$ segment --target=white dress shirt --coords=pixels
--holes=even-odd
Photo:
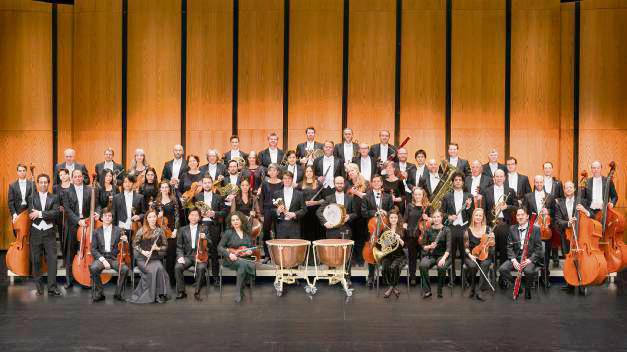
[[[553,178],[550,176],[544,176],[544,188],[546,192],[550,194],[552,193],[553,183]]]
[[[182,158],[180,159],[174,159],[172,165],[172,178],[174,179],[178,179],[180,174],[180,172],[182,165]]]
[[[237,183],[238,175],[236,174],[234,175],[229,175],[229,183],[234,184],[236,185]]]
[[[131,229],[131,224],[132,220],[131,219],[133,215],[132,212],[133,194],[132,190],[131,192],[126,192],[125,190],[124,194],[126,210],[127,214],[127,218],[126,222],[119,221],[119,227],[129,230]]]
[[[522,226],[519,225],[518,228],[520,240],[520,247],[522,249],[524,247],[527,233],[527,229],[529,226],[528,222],[526,225]]]
[[[109,253],[111,252],[112,232],[112,226],[108,225],[110,226],[103,226],[103,233],[105,248],[105,252]]]
[[[289,211],[292,199],[293,193],[293,187],[284,187],[283,191],[284,195],[284,202],[286,211]]]
[[[492,176],[493,176],[495,172],[498,168],[498,162],[494,163],[491,162],[488,164],[491,171]]]
[[[429,173],[431,190],[429,191],[433,192],[437,186],[440,181],[440,176],[437,174]]]
[[[459,159],[458,157],[450,157],[449,164],[455,167],[457,167],[457,166]]]
[[[591,209],[595,209],[596,210],[601,209],[603,205],[602,182],[602,177],[593,177],[593,181],[592,198],[590,206]]]
[[[504,193],[504,186],[500,186],[494,185],[494,199],[495,205],[503,197]],[[503,213],[501,210],[497,216],[497,218],[504,218]]]
[[[45,209],[47,198],[47,192],[39,192],[39,197],[42,211],[39,211],[39,218],[43,218],[43,214],[42,214]],[[53,227],[53,225],[52,224],[48,224],[45,220],[42,219],[40,223],[38,225],[33,223],[32,226],[37,229],[41,231],[45,231]]]
[[[276,148],[268,148],[271,161],[271,163],[277,163],[278,161],[278,149]]]
[[[424,164],[422,165],[417,165],[416,173],[415,178],[415,185],[418,186],[420,182],[420,179],[424,173],[425,166]]]
[[[324,187],[333,187],[334,169],[334,157],[332,156],[324,156],[323,159],[323,170],[326,174],[324,176],[325,178],[324,183]],[[328,173],[327,169],[329,169]]]
[[[565,198],[565,202],[567,211],[568,218],[574,217],[574,211],[573,211],[575,207],[574,206],[575,201],[574,196],[569,197]]]
[[[335,195],[336,203],[341,205],[345,205],[345,194],[342,192],[337,192],[336,190]]]
[[[72,164],[71,165],[66,163],[66,167],[65,167],[69,172],[70,176],[75,168],[75,164],[74,163]]]
[[[308,151],[310,151],[314,150],[315,146],[315,142],[313,141],[306,141],[306,145],[305,149]]]
[[[352,158],[354,153],[353,148],[353,144],[344,142],[343,144],[344,158],[346,161],[350,162],[350,161]]]
[[[518,176],[517,172],[515,172],[507,175],[508,180],[508,184],[510,188],[514,189],[515,192],[518,193],[518,187],[517,189],[518,181],[517,183],[518,177]]]
[[[360,157],[360,168],[362,176],[368,181],[370,181],[372,176],[371,163],[370,157],[369,156],[365,158],[364,157]]]
[[[238,150],[231,150],[230,153],[230,160],[231,160],[236,157],[240,157],[241,155],[240,151]]]
[[[190,225],[191,244],[191,248],[194,249],[196,248],[196,242],[197,242],[196,238],[198,234],[198,224],[195,225],[191,224]]]
[[[104,161],[103,168],[104,169],[108,169],[113,171],[114,169],[114,162],[112,161]]]
[[[455,209],[456,213],[460,213],[457,217],[453,223],[453,225],[463,225],[462,217],[460,212],[463,206],[463,190],[454,190],[454,197]]]
[[[388,157],[388,153],[389,147],[387,144],[380,144],[380,160],[383,161],[387,161]]]
[[[478,195],[478,190],[476,190],[480,187],[480,183],[481,175],[477,176],[472,176],[472,179],[470,193],[474,196]]]
[[[212,204],[213,192],[211,192],[203,191],[204,201],[204,203],[208,205],[209,207]],[[203,217],[202,220],[205,221],[212,221],[212,218],[207,217]]]
[[[382,195],[380,191],[379,192],[375,191],[373,191],[374,196],[376,205],[380,210],[381,206],[382,200]]]
[[[18,180],[18,183],[21,195],[22,201],[21,200],[21,205],[27,205],[26,198],[27,180],[25,179],[23,180]]]
[[[216,180],[217,176],[216,174],[217,172],[217,164],[208,164],[208,172],[213,180]]]
[[[78,203],[78,205],[79,213],[78,211],[79,218],[82,218],[83,216],[83,187],[82,185],[78,186],[74,185],[76,191]]]
[[[546,195],[544,191],[534,191],[534,195],[536,204],[536,208],[539,213],[544,207],[544,204],[546,199]]]
[[[297,179],[297,170],[298,168],[296,164],[292,165],[288,165],[288,171],[292,172],[293,174],[293,179],[295,183]]]

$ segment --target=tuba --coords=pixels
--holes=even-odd
[[[394,251],[399,247],[400,243],[396,237],[396,233],[392,232],[391,230],[387,230],[380,235],[376,242],[380,245],[380,249],[375,246],[373,248],[373,255],[377,263],[380,263],[383,257]]]
[[[441,178],[441,182],[437,186],[430,198],[430,206],[432,210],[440,209],[444,198],[449,192],[453,189],[452,184],[453,175],[456,170],[456,167],[452,166],[445,160],[443,164],[444,173]]]

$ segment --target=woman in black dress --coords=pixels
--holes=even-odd
[[[188,168],[186,172],[180,177],[178,190],[180,194],[182,194],[189,190],[194,182],[198,182],[200,184],[202,180],[202,175],[199,169],[200,164],[200,160],[198,156],[191,154],[187,157],[187,162]]]
[[[260,196],[259,201],[263,209],[263,243],[265,259],[264,257],[264,263],[267,263],[270,259],[268,248],[266,242],[271,239],[271,231],[273,223],[273,212],[274,206],[272,202],[274,193],[282,188],[283,186],[282,180],[278,178],[279,168],[278,170],[278,165],[273,163],[268,166],[268,179],[264,181],[258,191],[258,195]]]
[[[71,179],[69,170],[64,168],[58,169],[58,177],[62,183],[53,185],[53,193],[59,197],[60,203],[60,207],[59,209],[62,215],[56,219],[57,227],[59,232],[60,244],[62,250],[64,261],[63,267],[71,267],[72,263],[66,263],[67,243],[66,239],[69,238],[68,213],[63,209],[67,206],[68,198],[68,191],[71,185]]]
[[[259,190],[264,180],[266,175],[266,171],[264,167],[260,165],[258,160],[256,151],[251,151],[247,157],[247,165],[242,171],[242,179],[248,180],[252,191],[255,193]]]
[[[399,283],[401,270],[407,260],[403,249],[404,243],[403,238],[405,233],[402,224],[402,219],[398,208],[394,208],[388,213],[388,218],[390,225],[388,230],[393,234],[398,242],[398,247],[388,254],[384,256],[381,260],[383,278],[388,287],[384,295],[385,298],[389,298],[391,294],[395,294],[397,298],[400,296],[400,292],[397,287]]]
[[[114,176],[113,171],[109,169],[104,170],[103,184],[99,185],[98,194],[98,201],[97,208],[102,209],[106,207],[110,207],[114,195],[118,193],[118,189],[114,184],[115,180]]]
[[[239,303],[244,295],[244,288],[246,281],[254,279],[255,273],[255,265],[251,257],[253,253],[252,250],[248,250],[238,255],[229,252],[229,249],[237,249],[241,247],[250,248],[253,246],[253,241],[249,234],[249,230],[246,224],[246,216],[237,211],[230,214],[227,220],[229,227],[222,234],[220,242],[218,245],[218,250],[224,258],[223,265],[228,268],[233,269],[236,273],[236,288],[235,301]]]
[[[353,195],[354,209],[356,209],[357,217],[351,224],[352,238],[355,241],[353,258],[355,258],[355,263],[358,265],[363,265],[364,261],[362,255],[362,250],[365,243],[368,238],[367,220],[361,213],[362,200],[365,196],[369,185],[368,181],[360,174],[359,167],[356,163],[351,163],[346,166],[346,171],[348,178],[346,181],[346,185],[347,193]]]
[[[421,234],[422,234],[420,228],[426,229],[427,225],[430,225],[431,220],[429,216],[428,199],[424,190],[416,186],[412,192],[412,198],[405,209],[404,222],[404,226],[407,230],[406,239],[406,246],[408,250],[408,265],[410,281],[410,285],[415,286],[416,284],[416,272],[419,248],[418,241]]]
[[[384,164],[384,169],[386,170],[386,174],[383,180],[383,188],[384,192],[390,193],[393,197],[394,205],[398,207],[403,214],[404,210],[403,196],[405,192],[404,185],[402,181],[399,176],[400,174],[398,169],[393,161],[386,161]]]
[[[475,298],[480,301],[484,300],[480,293],[485,287],[486,281],[483,275],[479,275],[479,291],[476,290],[476,278],[478,270],[477,262],[479,264],[483,273],[487,275],[494,253],[494,246],[489,247],[487,259],[481,260],[473,255],[472,251],[476,246],[480,244],[482,237],[486,235],[494,241],[494,235],[490,233],[490,229],[486,224],[486,217],[482,208],[475,208],[472,214],[472,223],[467,229],[464,235],[465,252],[467,256],[465,260],[468,278],[471,284],[471,293],[469,298]]]
[[[254,207],[256,205],[253,196],[249,181],[246,179],[242,179],[238,193],[236,195],[235,200],[231,204],[231,212],[237,211],[241,212],[248,217],[249,216],[255,216],[256,214]]]
[[[443,216],[440,210],[435,210],[431,217],[433,221],[431,226],[422,237],[422,241],[419,243],[422,247],[422,258],[420,263],[421,283],[424,289],[423,298],[427,298],[432,296],[429,275],[430,268],[437,264],[437,292],[438,298],[443,298],[442,292],[447,269],[450,267],[452,260],[450,256],[451,248],[451,236],[449,228],[443,226],[442,222]]]
[[[140,188],[139,193],[143,195],[146,205],[147,209],[150,203],[156,199],[159,193],[156,170],[152,167],[148,167],[145,173],[145,180]]]
[[[144,183],[145,179],[145,173],[150,166],[147,162],[144,150],[140,148],[135,150],[134,158],[131,162],[131,166],[128,170],[127,174],[134,176],[136,180],[135,184],[138,186],[137,189]]]
[[[301,231],[303,239],[311,241],[317,240],[321,238],[325,232],[316,214],[316,212],[323,201],[321,195],[317,195],[316,199],[312,200],[313,196],[319,191],[322,186],[317,180],[314,173],[313,166],[310,165],[305,168],[303,180],[297,187],[303,192],[303,196],[307,207],[307,211],[301,222]]]
[[[167,219],[167,230],[172,234],[167,240],[168,248],[166,254],[166,270],[169,276],[171,286],[175,285],[174,267],[176,263],[176,246],[177,242],[176,238],[178,229],[180,225],[179,222],[181,215],[182,206],[168,182],[169,181],[163,181],[159,183],[159,193],[156,198],[156,205],[159,210],[158,217],[162,225],[165,221],[162,219]]]

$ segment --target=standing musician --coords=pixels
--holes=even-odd
[[[204,173],[203,170],[199,169],[200,163],[199,157],[193,154],[189,154],[186,161],[187,166],[185,171],[180,177],[178,183],[178,191],[182,194],[189,190],[194,182],[198,183],[202,181],[203,176],[206,174],[206,169]]]
[[[471,175],[469,164],[467,160],[459,158],[459,147],[457,143],[450,143],[448,147],[448,156],[446,160],[451,166],[455,167],[458,171],[462,173],[464,177]],[[443,172],[443,170],[440,171]]]
[[[422,248],[422,258],[419,265],[421,277],[421,285],[424,289],[423,298],[427,298],[432,296],[430,281],[429,270],[435,265],[437,265],[437,295],[439,299],[443,297],[443,289],[446,273],[451,264],[450,252],[451,246],[451,235],[448,227],[443,226],[443,213],[437,209],[433,211],[431,218],[433,222],[431,226],[422,236],[422,241],[419,243]]]
[[[322,183],[317,181],[314,172],[313,166],[307,166],[306,165],[302,182],[295,187],[302,192],[307,211],[300,221],[302,238],[309,241],[314,241],[323,238],[325,231],[316,214],[320,206],[324,201],[321,189],[322,187]],[[313,262],[313,254],[309,257]]]
[[[423,188],[427,193],[431,198],[431,196],[441,180],[440,175],[438,171],[438,165],[436,159],[429,159],[427,166],[429,172],[427,176],[423,178],[419,184],[419,186]]]
[[[504,262],[499,268],[500,276],[505,279],[509,286],[513,281],[511,270],[518,270],[522,266],[525,279],[525,299],[531,299],[531,287],[535,279],[537,266],[542,266],[543,251],[540,236],[540,228],[529,223],[529,216],[525,207],[517,208],[516,214],[517,224],[510,227],[507,247],[509,260]],[[528,229],[531,225],[532,232],[529,238],[527,259],[521,262],[522,255],[525,244]]]
[[[145,180],[139,189],[139,193],[143,196],[146,203],[145,207],[147,209],[151,202],[155,200],[159,192],[158,179],[156,174],[156,170],[152,167],[148,167],[145,173]]]
[[[508,186],[516,192],[516,199],[519,207],[522,203],[523,199],[525,195],[531,192],[531,189],[528,176],[517,173],[517,158],[509,156],[506,161],[507,170],[507,182]]]
[[[412,192],[410,201],[408,201],[405,213],[403,227],[407,230],[405,243],[408,251],[408,274],[411,286],[416,286],[416,272],[419,248],[418,241],[423,232],[431,222],[431,218],[429,216],[430,210],[428,206],[428,200],[425,191],[419,187],[415,187]]]
[[[270,259],[269,251],[266,242],[272,238],[271,232],[274,224],[275,223],[273,197],[274,193],[283,187],[282,180],[278,178],[278,165],[273,163],[269,165],[267,173],[268,173],[268,177],[262,184],[258,191],[260,198],[259,202],[262,204],[263,224],[263,243],[265,258],[263,263],[267,263]]]
[[[380,143],[372,145],[370,149],[370,156],[375,158],[377,165],[388,160],[397,161],[396,148],[395,146],[389,144],[390,134],[389,130],[381,130],[379,133]]]
[[[284,156],[284,152],[277,147],[279,138],[275,132],[271,132],[267,137],[268,143],[268,147],[260,152],[258,156],[258,160],[263,167],[267,168],[272,163],[276,164],[280,163]]]
[[[466,257],[464,260],[467,270],[467,277],[470,281],[471,291],[469,298],[475,298],[480,301],[484,301],[481,292],[485,289],[486,279],[485,275],[489,272],[489,269],[492,264],[492,259],[494,255],[494,246],[489,246],[487,250],[488,254],[486,259],[482,260],[471,253],[478,246],[479,246],[484,235],[489,239],[494,240],[494,235],[490,232],[490,228],[486,223],[486,218],[484,209],[480,208],[475,208],[472,213],[470,226],[468,226],[464,234],[464,245]],[[483,274],[479,274],[479,290],[476,289],[477,282],[476,277],[479,270],[479,265]]]
[[[603,199],[606,189],[607,177],[602,176],[602,165],[600,161],[594,161],[591,165],[592,177],[589,178],[583,196],[586,201],[591,213],[591,217],[595,217],[596,213],[602,210],[604,201]],[[618,195],[613,180],[611,180],[609,186],[609,192],[608,207],[613,208],[618,201]]]
[[[486,188],[492,184],[492,176],[487,176],[482,173],[482,165],[478,160],[474,160],[471,164],[470,168],[471,170],[471,176],[466,176],[464,186],[464,190],[470,193],[474,198],[482,193],[483,193]]]
[[[229,160],[227,168],[227,173],[222,181],[222,186],[224,187],[229,184],[235,185],[239,187],[241,183],[242,178],[238,170],[238,162],[235,160]],[[234,201],[237,194],[235,193],[228,193],[224,198],[225,207],[229,208],[232,206],[232,202]]]
[[[67,245],[66,258],[66,265],[70,267],[78,250],[79,244],[76,236],[79,226],[89,226],[86,219],[88,219],[90,214],[91,192],[91,187],[88,185],[84,185],[82,172],[76,168],[72,173],[72,184],[68,190],[64,204],[64,211],[67,211],[69,232],[67,233],[68,237],[66,240]],[[69,288],[73,286],[72,278],[72,270],[66,270],[66,280],[65,289]],[[98,220],[100,214],[94,213],[94,221]]]
[[[115,300],[120,301],[124,300],[121,293],[127,278],[129,269],[123,260],[121,265],[117,259],[119,252],[118,244],[121,242],[128,242],[127,235],[121,233],[120,228],[112,224],[113,219],[111,208],[103,208],[101,219],[102,217],[103,226],[95,230],[92,237],[91,248],[91,253],[94,259],[93,263],[89,266],[92,282],[92,302],[104,301],[103,287],[100,276],[103,270],[108,269],[112,269],[119,273],[114,298]]]
[[[390,193],[396,206],[402,211],[404,210],[404,202],[405,188],[396,165],[393,161],[385,161],[382,166],[382,169],[385,170],[385,175],[383,178],[383,188],[386,193]]]
[[[544,178],[541,174],[534,177],[534,192],[527,193],[524,197],[523,201],[523,205],[526,209],[528,214],[533,213],[539,214],[536,224],[539,224],[541,216],[545,216],[550,219],[553,218],[553,214],[555,199],[545,191],[544,184]],[[543,269],[543,275],[541,277],[546,288],[550,288],[550,283],[549,278],[550,272],[549,267],[551,251],[551,239],[547,240],[543,240],[544,244],[544,260],[545,265]]]
[[[483,165],[483,174],[491,179],[493,178],[497,169],[502,170],[507,175],[507,169],[506,165],[498,162],[498,153],[495,149],[491,149],[488,155],[489,162]]]
[[[366,181],[370,182],[374,175],[378,174],[377,169],[377,164],[375,158],[370,156],[370,151],[368,145],[362,142],[359,146],[359,156],[353,158],[353,163],[357,165],[359,169],[361,176],[363,176]]]
[[[107,207],[111,207],[112,203],[113,196],[119,192],[117,185],[114,185],[114,176],[113,172],[109,169],[105,169],[102,173],[102,180],[103,182],[98,185],[97,193],[98,197],[96,205],[96,213],[101,213],[100,210]]]
[[[287,163],[284,167],[283,166],[281,172],[290,171],[294,175],[294,179],[296,183],[300,183],[303,179],[304,175],[304,167],[298,163],[297,154],[294,150],[288,150],[285,155],[286,155]]]
[[[186,297],[184,277],[184,271],[190,269],[194,271],[195,279],[195,289],[194,296],[196,300],[201,300],[200,293],[207,269],[207,263],[198,260],[198,254],[202,247],[201,240],[206,240],[206,235],[203,231],[203,225],[199,225],[201,214],[201,210],[195,207],[189,211],[188,218],[189,224],[180,228],[177,238],[176,249],[177,262],[174,269],[175,273],[177,294],[176,299],[182,299]]]
[[[232,160],[236,157],[242,158],[243,160],[247,160],[247,156],[248,156],[245,152],[241,151],[239,147],[240,141],[238,136],[236,135],[232,135],[229,140],[230,141],[231,149],[225,153],[224,154],[224,160],[228,162]]]
[[[176,260],[176,252],[177,232],[180,225],[180,221],[182,214],[183,208],[173,188],[167,180],[162,180],[159,184],[159,194],[156,199],[156,206],[158,210],[158,219],[161,223],[165,231],[171,233],[170,237],[167,239],[168,245],[168,249],[166,253],[166,269],[170,278],[170,283],[172,287],[175,284],[174,279],[175,279],[174,268]],[[167,229],[164,225],[165,220],[167,220]]]
[[[265,168],[259,164],[259,160],[255,151],[251,151],[248,155],[247,160],[247,164],[242,171],[242,177],[248,180],[253,191],[253,192],[257,192],[260,188],[265,178],[266,172]]]
[[[64,151],[64,162],[55,165],[54,172],[55,177],[54,184],[58,184],[62,181],[57,177],[59,169],[67,169],[71,175],[75,169],[80,170],[83,175],[83,181],[86,185],[90,183],[88,171],[84,164],[79,163],[75,161],[75,155],[76,153],[74,149],[69,148]]]
[[[384,256],[381,260],[382,270],[382,275],[385,282],[388,286],[388,288],[384,294],[384,298],[389,298],[392,293],[398,298],[400,296],[400,292],[397,287],[399,285],[401,270],[406,262],[406,257],[403,248],[405,243],[402,238],[405,238],[405,231],[403,227],[401,215],[399,209],[395,207],[389,212],[389,223],[390,221],[389,231],[394,234],[396,241],[398,241],[398,247],[393,251]]]
[[[127,174],[134,176],[138,184],[142,184],[145,179],[145,174],[150,166],[146,159],[145,151],[138,147],[135,151],[133,159],[131,163],[131,167],[127,170]]]
[[[200,167],[199,171],[202,176],[208,173],[211,176],[212,180],[221,181],[224,177],[226,170],[225,165],[219,162],[219,155],[217,149],[208,149],[206,157],[208,163]],[[192,168],[189,164],[189,156],[188,158],[188,167]]]
[[[356,209],[355,208],[353,198],[350,194],[345,193],[345,180],[341,175],[334,178],[335,192],[329,196],[325,197],[323,205],[318,208],[316,214],[320,222],[326,230],[326,239],[352,238],[351,234],[350,225],[357,217]],[[327,222],[323,215],[324,208],[330,204],[338,204],[344,207],[346,214],[342,225],[338,227],[333,227],[333,225]]]
[[[314,173],[318,178],[318,182],[322,184],[323,190],[321,196],[325,197],[333,193],[333,179],[338,176],[343,176],[343,164],[341,160],[333,156],[334,143],[331,141],[325,141],[324,146],[324,155],[314,160],[313,165]]]
[[[576,204],[576,191],[574,183],[571,181],[564,182],[564,187],[563,191],[564,197],[557,200],[555,207],[555,215],[556,225],[560,232],[560,238],[564,255],[570,252],[570,244],[565,235],[565,230],[575,224],[577,219],[577,211],[582,211],[586,216],[590,217],[590,211],[582,204]],[[570,293],[574,293],[574,287],[567,284],[564,284],[561,289],[566,290]]]
[[[396,166],[400,173],[400,177],[402,181],[404,190],[406,195],[411,194],[411,189],[409,179],[409,175],[415,174],[415,170],[416,166],[412,163],[407,162],[408,154],[407,149],[403,148],[398,148],[398,158],[399,160]]]
[[[415,158],[417,162],[414,168],[410,169],[408,173],[407,185],[412,190],[420,184],[421,179],[428,178],[429,172],[428,168],[426,164],[426,159],[427,155],[425,151],[420,149],[415,152]]]
[[[383,191],[383,181],[381,175],[374,175],[370,183],[371,189],[367,191],[365,196],[362,200],[361,211],[363,217],[369,220],[374,217],[379,213],[383,216],[387,216],[387,214],[394,206],[392,195]],[[374,274],[375,264],[368,264],[368,270],[367,287],[372,288],[374,284]],[[384,232],[382,227],[380,233]]]
[[[143,222],[145,210],[145,203],[142,195],[133,190],[133,186],[136,180],[134,176],[126,174],[123,179],[123,192],[116,194],[113,198],[112,204],[113,218],[113,223],[124,230],[131,235],[136,235],[131,233],[133,222],[139,223]]]
[[[458,254],[461,262],[463,263],[465,257],[464,242],[464,234],[471,220],[472,208],[472,197],[470,193],[464,191],[464,176],[461,172],[457,171],[452,175],[453,187],[453,191],[449,193],[444,197],[443,204],[443,213],[447,216],[448,224],[451,234],[451,246],[449,250],[451,257],[451,263],[453,270],[455,274],[455,261]],[[454,278],[450,279],[454,282]]]
[[[336,144],[334,148],[334,156],[342,160],[345,166],[352,162],[353,158],[358,157],[359,153],[359,145],[353,141],[353,130],[350,128],[345,128],[343,131],[343,142],[340,144]]]
[[[104,170],[110,170],[117,174],[117,179],[121,182],[123,177],[124,171],[124,165],[116,163],[113,159],[114,155],[114,151],[111,147],[107,147],[104,152],[104,161],[96,164],[95,169],[96,175],[98,176],[98,180],[101,185],[104,184]]]
[[[493,226],[493,232],[495,236],[497,257],[500,265],[507,260],[508,256],[507,247],[507,239],[509,231],[509,226],[512,220],[512,213],[515,208],[515,191],[508,187],[505,183],[505,172],[499,169],[495,171],[494,180],[494,184],[485,189],[485,191],[479,198],[483,200],[487,214],[487,219],[490,226]],[[501,279],[500,283],[502,287],[504,283]]]
[[[255,274],[255,265],[252,259],[252,250],[247,250],[237,253],[239,254],[232,253],[228,250],[237,250],[243,247],[242,249],[251,248],[253,244],[246,221],[245,216],[241,213],[236,211],[230,214],[226,221],[231,225],[224,232],[218,245],[218,249],[221,255],[225,257],[224,266],[233,270],[236,272],[236,289],[235,300],[238,304],[242,299],[244,286],[246,282],[254,280]]]
[[[299,160],[301,165],[312,165],[314,160],[313,155],[314,150],[322,150],[324,146],[323,144],[315,141],[315,136],[316,132],[314,127],[306,127],[306,141],[297,145],[296,151],[296,155]]]
[[[358,164],[351,163],[346,166],[347,177],[345,184],[346,193],[353,196],[353,206],[357,215],[350,225],[352,234],[352,238],[355,242],[354,249],[354,256],[356,264],[363,264],[362,252],[364,244],[368,237],[367,223],[365,217],[361,215],[363,199],[366,195],[367,190],[369,186],[368,181],[360,174]]]
[[[19,214],[28,208],[28,200],[34,190],[33,189],[34,184],[27,179],[27,167],[23,164],[19,163],[17,166],[17,180],[9,185],[8,194],[8,205],[10,213],[12,217],[12,222],[15,223]]]
[[[140,280],[128,302],[141,304],[148,303],[164,303],[168,300],[170,288],[168,284],[170,280],[162,262],[163,257],[167,251],[167,241],[163,229],[157,225],[157,211],[153,208],[147,211],[145,216],[143,226],[136,232],[133,242],[134,256],[136,259],[136,264],[140,271]]]
[[[544,188],[546,193],[551,195],[554,200],[564,197],[562,182],[553,176],[553,162],[548,161],[543,164],[544,182]],[[551,255],[553,259],[553,267],[558,268],[559,264],[558,248],[562,243],[557,241],[560,231],[555,218],[555,210],[551,220],[551,228],[553,232]],[[563,246],[562,251],[565,257],[565,251]],[[547,260],[546,264],[548,268],[549,263]]]
[[[168,180],[173,187],[178,187],[179,180],[181,176],[187,171],[187,163],[184,157],[184,149],[182,145],[178,144],[173,147],[173,159],[168,161],[164,164],[161,176],[161,180]]]
[[[258,211],[258,206],[255,201],[255,196],[252,191],[250,185],[249,181],[246,179],[242,179],[239,190],[231,204],[230,212],[237,211],[241,212],[248,217],[255,217]],[[228,226],[228,222],[224,225]]]
[[[59,207],[60,215],[57,219],[56,223],[59,234],[59,239],[63,261],[62,268],[65,268],[69,265],[66,263],[67,243],[66,239],[69,239],[69,225],[68,227],[69,218],[66,214],[65,209],[68,195],[67,194],[72,184],[71,176],[68,170],[60,168],[57,175],[61,182],[53,185],[53,192],[59,199],[60,206]],[[69,263],[70,268],[73,263]]]
[[[307,209],[302,192],[294,188],[293,183],[293,175],[288,171],[283,174],[283,187],[273,194],[273,204],[281,198],[282,204],[275,204],[276,214],[276,234],[277,238],[284,239],[286,238],[297,239],[301,238],[300,220],[305,216]]]
[[[203,210],[201,206],[201,224],[207,226],[209,243],[209,254],[211,262],[211,267],[214,286],[219,286],[219,259],[217,249],[217,244],[219,243],[222,226],[226,213],[224,202],[222,198],[219,194],[213,192],[213,180],[210,176],[205,174],[202,179],[202,185],[203,191],[197,194],[194,198],[194,203],[198,202],[202,202],[209,207]]]
[[[43,285],[41,279],[41,262],[42,251],[46,252],[46,260],[48,271],[47,282],[49,296],[60,296],[61,294],[56,283],[57,263],[56,252],[57,254],[56,239],[55,222],[59,215],[59,197],[48,192],[48,188],[50,183],[50,177],[46,174],[39,174],[37,177],[37,193],[31,196],[28,201],[29,217],[32,220],[30,232],[30,244],[32,267],[32,274],[36,284],[36,292],[39,296],[43,295]]]

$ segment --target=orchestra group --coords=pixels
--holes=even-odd
[[[351,267],[368,264],[367,286],[372,289],[381,268],[381,279],[387,288],[383,297],[399,296],[400,271],[406,270],[410,286],[420,285],[424,299],[432,296],[429,270],[437,271],[437,298],[442,298],[447,277],[450,285],[458,284],[455,268],[462,269],[461,284],[471,298],[484,301],[486,289],[510,289],[522,280],[525,298],[531,298],[531,289],[539,284],[550,288],[550,270],[560,266],[559,256],[580,255],[576,232],[585,235],[577,223],[600,217],[603,223],[619,198],[610,175],[603,177],[603,167],[597,160],[591,164],[589,179],[561,181],[554,176],[554,167],[550,160],[538,166],[538,175],[520,175],[516,157],[508,156],[503,165],[496,150],[487,150],[487,162],[462,159],[460,146],[450,142],[446,160],[436,160],[421,149],[413,153],[416,164],[411,162],[405,144],[391,145],[389,131],[380,131],[378,144],[355,143],[352,129],[344,129],[342,143],[316,141],[316,128],[308,127],[304,141],[293,150],[279,150],[277,133],[267,135],[268,147],[261,151],[241,151],[239,136],[230,136],[230,150],[224,153],[209,148],[204,163],[198,155],[186,155],[182,145],[173,146],[173,159],[166,162],[159,175],[142,149],[136,149],[129,169],[116,162],[112,148],[105,149],[103,158],[91,175],[72,149],[64,150],[64,161],[55,166],[54,175],[38,174],[30,176],[27,164],[17,164],[17,180],[8,187],[8,204],[17,236],[28,232],[29,258],[38,296],[44,293],[43,269],[47,266],[47,289],[49,297],[62,294],[56,284],[58,236],[66,274],[66,289],[77,283],[92,288],[92,301],[104,301],[103,286],[110,278],[102,273],[117,272],[115,299],[137,303],[164,303],[172,298],[186,298],[185,271],[193,272],[195,298],[199,300],[203,285],[220,285],[220,264],[236,272],[236,302],[241,301],[246,287],[253,284],[256,266],[272,264],[267,243],[273,239],[351,239],[354,245],[346,279],[349,285]],[[322,211],[333,203],[341,206],[344,215],[339,224],[331,224]],[[125,281],[136,271],[140,277],[131,294],[124,295]],[[562,289],[573,294],[586,286],[567,282]],[[385,230],[393,246],[383,246],[379,238]],[[28,229],[18,227],[22,216],[28,221]],[[581,282],[580,263],[575,256],[575,266]],[[374,263],[371,259],[372,247],[379,251]],[[565,235],[573,229],[575,237]]]

